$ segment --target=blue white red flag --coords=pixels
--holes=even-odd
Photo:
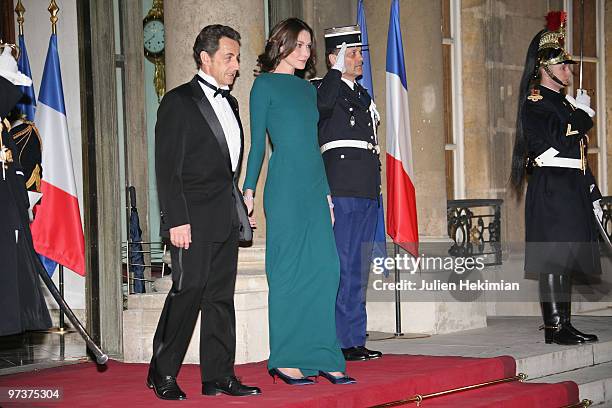
[[[71,154],[57,42],[57,35],[51,34],[40,90],[35,122],[42,138],[42,159],[43,175],[41,185],[42,198],[31,227],[35,250],[40,254],[70,269],[83,276],[85,275],[85,262],[84,239]]]
[[[391,6],[390,20],[388,34],[386,65],[386,118],[387,154],[386,158],[387,182],[387,230],[394,241],[414,256],[418,256],[418,229],[415,188],[412,180],[414,179],[407,84],[402,39],[399,16],[399,0],[393,0]]]

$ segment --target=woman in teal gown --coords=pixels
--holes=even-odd
[[[333,234],[333,212],[328,184],[317,138],[318,115],[316,90],[309,82],[294,75],[295,69],[309,69],[315,65],[312,49],[312,30],[301,20],[293,18],[282,21],[273,29],[265,51],[258,59],[261,72],[255,80],[250,95],[251,143],[244,186],[245,202],[250,212],[253,207],[253,197],[265,152],[267,129],[273,148],[269,162],[264,194],[264,206],[266,217],[266,267],[269,289],[269,316],[270,356],[268,364],[271,373],[290,383],[287,379],[301,379],[310,383],[305,377],[321,374],[330,379],[352,379],[344,376],[345,362],[336,337],[335,318],[335,302],[339,281],[339,262]]]

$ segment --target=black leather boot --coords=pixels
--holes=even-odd
[[[539,284],[541,307],[544,324],[540,329],[544,329],[545,335],[545,344],[576,345],[585,342],[573,333],[572,333],[566,323],[570,320],[566,316],[567,311],[562,306],[567,303],[561,301],[563,294],[561,283],[561,275],[551,274],[540,274]]]
[[[598,342],[598,337],[594,334],[587,334],[580,331],[574,327],[571,323],[571,302],[572,282],[570,276],[562,275],[561,278],[561,286],[565,296],[567,296],[568,300],[567,302],[563,302],[563,313],[562,315],[564,319],[563,323],[565,327],[567,327],[569,331],[579,338],[584,342]]]

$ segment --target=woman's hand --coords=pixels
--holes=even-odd
[[[330,213],[332,226],[333,227],[335,223],[334,206],[332,199],[330,195],[327,195],[328,203],[330,209]]]
[[[254,192],[252,189],[248,189],[244,191],[243,196],[244,202],[246,206],[247,210],[247,215],[251,216],[253,212],[254,206]]]

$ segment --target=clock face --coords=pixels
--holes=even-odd
[[[145,24],[144,29],[144,48],[149,52],[155,54],[161,53],[164,49],[165,45],[164,34],[164,25],[162,21],[156,20],[151,20]]]

